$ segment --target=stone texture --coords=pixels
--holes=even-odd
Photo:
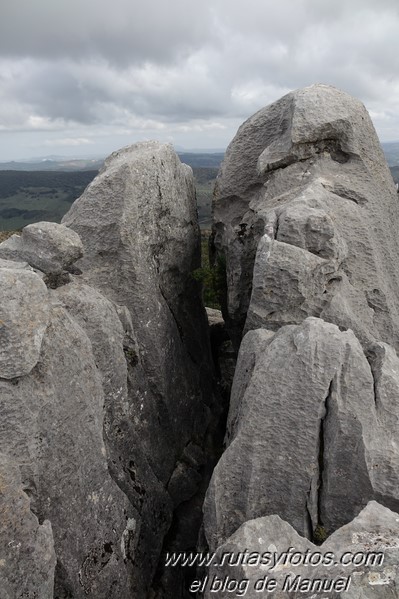
[[[399,582],[399,515],[375,502],[370,502],[353,521],[339,529],[319,547],[301,536],[286,522],[277,515],[247,521],[222,545],[218,548],[215,560],[224,561],[223,566],[211,566],[204,599],[210,599],[215,596],[215,591],[211,591],[212,582],[216,588],[215,576],[218,580],[237,580],[241,586],[235,593],[227,590],[218,592],[217,596],[223,599],[233,596],[244,596],[250,599],[268,595],[278,599],[292,599],[320,597],[354,599],[393,599],[398,596]],[[306,590],[307,580],[311,585],[324,580],[328,586],[342,579],[341,589],[348,584],[348,588],[344,593],[336,586],[331,590]],[[275,590],[263,592],[255,589],[257,580],[276,580]],[[228,566],[229,559],[235,560],[240,556],[246,555],[247,563]],[[297,576],[301,580],[302,590],[288,589]],[[295,560],[304,560],[307,554],[315,565],[295,564]],[[292,558],[284,565],[283,553],[290,552]],[[349,554],[359,560],[359,564],[348,563]],[[256,565],[257,555],[261,556],[263,563]],[[326,565],[316,565],[322,556]]]
[[[9,460],[5,455],[0,454],[0,599],[53,599],[54,583],[54,572],[56,560],[51,524],[47,519],[40,525],[37,518],[30,510],[30,501],[22,486],[20,473],[18,465]]]
[[[352,331],[341,332],[336,326],[315,318],[307,318],[302,324],[283,327],[276,333],[262,329],[249,332],[242,342],[233,385],[226,437],[227,448],[215,468],[204,505],[204,524],[206,537],[212,550],[222,543],[247,520],[275,513],[291,524],[300,534],[311,538],[321,526],[328,534],[350,521],[372,498],[399,512],[399,452],[397,448],[399,361],[394,350],[385,344],[377,343],[370,352],[371,367],[359,342]]]
[[[9,237],[0,243],[0,258],[5,260],[18,261],[24,261],[21,254],[21,244],[20,235],[14,234]]]
[[[13,268],[0,268],[0,378],[11,379],[28,374],[38,362],[43,338],[48,322],[48,293],[45,285],[35,273],[21,268],[19,263],[15,269],[11,261],[7,263]]]
[[[31,510],[41,522],[48,519],[51,523],[57,560],[54,597],[61,598],[72,597],[79,599],[88,597],[108,599],[130,597],[134,587],[132,580],[132,557],[136,543],[135,514],[126,497],[112,479],[108,471],[106,450],[103,440],[104,396],[99,372],[94,361],[91,342],[83,330],[58,302],[51,307],[50,321],[43,339],[39,362],[31,372],[15,381],[0,380],[0,452],[14,461],[20,468],[23,489],[30,499]]]
[[[156,568],[165,535],[171,525],[173,512],[199,490],[199,472],[202,466],[189,463],[185,457],[186,447],[193,445],[201,451],[206,442],[207,431],[214,421],[211,356],[206,315],[202,304],[200,287],[191,273],[200,266],[200,234],[197,222],[194,184],[191,169],[181,163],[171,146],[146,141],[123,149],[109,156],[102,170],[63,219],[63,223],[78,233],[84,245],[84,257],[75,264],[82,272],[82,280],[114,303],[125,331],[123,345],[127,366],[127,382],[116,384],[123,390],[115,405],[124,407],[125,415],[118,416],[118,406],[110,419],[110,445],[118,448],[111,454],[111,471],[141,516],[138,532],[139,541],[134,561],[142,578],[141,596],[145,595]],[[186,526],[186,531],[191,543],[192,531]],[[184,535],[179,535],[184,549]],[[106,372],[104,363],[99,367]]]
[[[243,332],[261,326],[275,330],[284,324],[301,322],[306,316],[317,316],[345,328],[352,328],[364,345],[372,341],[381,340],[399,349],[397,298],[399,294],[396,258],[399,252],[397,194],[371,121],[363,105],[343,92],[327,85],[316,85],[291,93],[255,114],[242,125],[229,147],[219,173],[215,192],[213,236],[216,254],[226,256],[227,302],[223,313],[237,348]]]
[[[56,275],[67,269],[82,256],[83,249],[81,240],[75,232],[60,224],[49,222],[40,222],[24,227],[21,236],[14,235],[0,244],[0,257],[5,259],[28,262],[33,267],[47,274]]]
[[[152,468],[151,446],[158,431],[149,429],[155,425],[151,422],[143,426],[139,417],[145,401],[156,401],[147,388],[139,362],[139,354],[129,312],[123,306],[117,306],[93,288],[82,283],[77,276],[74,282],[54,290],[54,296],[82,328],[90,339],[96,365],[101,377],[104,394],[104,439],[107,451],[108,466],[113,478],[129,499],[134,516],[136,536],[130,552],[133,569],[134,589],[139,594],[144,593],[156,564],[157,553],[150,550],[159,544],[160,532],[165,531],[171,520],[172,500]],[[129,394],[129,388],[134,389],[134,394]]]
[[[30,266],[29,266],[27,262],[18,262],[10,260],[2,259],[0,259],[0,268],[15,269],[25,269],[32,270]]]
[[[206,307],[206,312],[208,320],[208,322],[210,327],[215,326],[215,327],[224,325],[224,320],[221,311],[213,308]]]

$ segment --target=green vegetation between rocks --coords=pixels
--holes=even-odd
[[[329,535],[328,536],[326,529],[320,524],[315,527],[315,529],[313,533],[313,541],[314,543],[319,545],[323,544],[326,539],[327,539]]]
[[[209,244],[210,230],[203,230],[201,236],[201,267],[193,271],[192,275],[196,280],[201,282],[203,287],[203,297],[204,305],[208,307],[220,310],[223,296],[226,288],[226,266],[224,257],[217,258],[215,265],[210,265],[209,254]]]

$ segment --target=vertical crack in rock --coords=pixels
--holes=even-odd
[[[376,410],[378,411],[379,405],[379,379],[381,375],[382,361],[382,351],[378,346],[374,345],[374,346],[369,347],[365,354],[368,362],[370,366],[371,373],[373,378],[373,390],[374,402]]]
[[[318,456],[318,470],[317,493],[317,508],[316,506],[317,520],[316,524],[313,528],[312,535],[312,541],[320,541],[324,528],[321,512],[322,512],[321,507],[323,499],[324,487],[325,466],[326,436],[326,432],[328,424],[329,409],[333,391],[335,379],[332,379],[330,383],[327,395],[323,403],[324,407],[324,412],[320,420],[319,429]]]

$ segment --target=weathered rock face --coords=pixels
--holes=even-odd
[[[47,288],[40,278],[35,273],[23,268],[14,268],[12,261],[2,261],[6,268],[0,268],[0,378],[11,379],[28,374],[38,362],[43,338],[48,322],[49,315],[48,296]]]
[[[302,535],[312,538],[313,531],[322,526],[328,534],[350,521],[374,497],[399,512],[399,452],[397,448],[397,436],[399,376],[399,360],[392,348],[380,342],[373,350],[373,372],[359,342],[351,331],[341,332],[336,326],[314,318],[308,318],[302,324],[283,327],[276,333],[261,329],[249,332],[241,345],[232,393],[227,433],[228,446],[214,472],[204,508],[205,533],[212,550],[222,543],[246,520],[276,513],[286,520]]]
[[[217,551],[215,560],[223,565],[211,567],[204,597],[210,599],[214,597],[220,580],[230,580],[230,590],[236,588],[236,592],[225,590],[219,591],[217,596],[223,599],[233,596],[243,596],[254,599],[267,594],[278,599],[294,599],[319,597],[357,599],[393,599],[398,596],[399,580],[399,519],[397,514],[375,502],[370,502],[352,522],[339,529],[319,547],[301,536],[286,522],[276,515],[251,520],[242,525]]]
[[[57,599],[92,597],[98,599],[145,598],[151,587],[166,533],[176,548],[194,548],[201,519],[201,507],[210,466],[205,450],[210,444],[208,429],[216,426],[208,327],[199,286],[190,273],[200,265],[200,239],[196,216],[195,195],[191,170],[180,163],[171,147],[147,142],[123,150],[109,158],[102,172],[72,208],[63,225],[39,222],[0,245],[1,346],[0,353],[0,450],[6,465],[13,464],[14,486],[6,489],[4,507],[19,501],[18,523],[6,518],[0,525],[1,539],[21,538],[20,563],[12,574],[13,560],[7,562],[7,599],[14,598],[18,583],[27,597],[53,597]],[[175,597],[180,582],[167,577],[160,567],[153,590],[162,598]],[[29,570],[25,586],[20,581]]]
[[[68,268],[82,256],[82,243],[78,235],[63,225],[49,222],[40,222],[24,227],[21,236],[17,235],[12,236],[0,244],[0,257],[11,260],[20,261],[25,261],[35,268],[49,275],[58,275]]]
[[[94,289],[76,279],[74,282],[61,287],[54,291],[54,295],[86,333],[91,343],[95,362],[101,377],[104,394],[104,439],[107,451],[109,469],[113,478],[129,498],[134,526],[130,534],[127,556],[133,568],[132,591],[140,595],[148,585],[154,570],[159,546],[171,520],[172,502],[167,491],[151,467],[151,443],[155,439],[147,434],[140,439],[138,420],[142,398],[153,400],[146,387],[142,372],[138,363],[138,351],[129,314],[121,307],[119,317],[114,304]],[[129,385],[133,385],[136,401],[129,398]],[[143,478],[138,480],[137,473]],[[155,426],[149,422],[148,427]]]
[[[291,93],[250,118],[240,128],[228,150],[218,178],[214,209],[214,243],[217,252],[226,258],[227,296],[226,317],[237,347],[244,331],[233,385],[226,437],[227,448],[214,472],[204,506],[204,530],[211,550],[217,548],[247,520],[273,514],[281,516],[300,534],[311,539],[318,529],[327,535],[354,518],[372,498],[399,512],[398,447],[397,421],[398,417],[399,361],[394,348],[399,348],[398,323],[399,271],[397,267],[399,211],[395,189],[368,114],[359,102],[332,87],[318,85]]]
[[[142,595],[148,586],[159,558],[164,536],[171,524],[173,510],[194,495],[199,487],[204,460],[203,450],[206,432],[210,423],[213,398],[211,361],[206,315],[201,303],[199,286],[190,273],[200,265],[200,237],[196,217],[195,193],[191,168],[181,164],[170,146],[150,142],[137,144],[111,155],[100,173],[63,219],[63,223],[78,233],[84,245],[84,257],[77,263],[85,283],[98,290],[115,304],[124,328],[123,348],[127,363],[127,381],[121,376],[116,384],[120,394],[109,401],[111,417],[106,415],[111,471],[141,517],[135,561],[142,576]],[[83,316],[87,309],[69,302],[73,295],[81,302],[83,292],[67,291],[68,286],[59,290],[59,297],[76,313],[81,310],[85,329],[97,330],[96,341],[88,330],[88,335],[97,344],[99,328]],[[103,358],[99,368],[105,373],[107,368]],[[102,354],[107,348],[101,343],[98,353]],[[188,537],[193,536],[186,525]]]
[[[334,88],[322,84],[291,93],[257,113],[243,124],[229,147],[218,177],[214,205],[214,243],[218,253],[226,256],[228,297],[225,315],[236,344],[240,342],[242,331],[262,327],[277,330],[281,325],[298,323],[308,316],[316,316],[345,328],[351,328],[364,345],[378,339],[399,348],[397,298],[399,294],[397,263],[399,218],[396,191],[368,113],[360,102]]]
[[[129,551],[133,551],[134,513],[126,497],[109,475],[103,437],[103,414],[104,396],[100,378],[93,356],[91,343],[85,333],[60,305],[54,304],[51,308],[49,324],[42,342],[40,359],[30,374],[9,380],[0,379],[0,452],[15,462],[21,471],[22,488],[31,500],[30,508],[40,521],[50,520],[52,528],[57,562],[54,597],[92,597],[113,598],[128,597],[132,587],[132,569]],[[27,587],[32,597],[40,595],[34,579],[28,580]],[[21,560],[21,568],[29,568],[29,563]],[[26,552],[26,541],[20,541]]]
[[[40,525],[36,516],[31,512],[29,499],[22,487],[20,471],[17,464],[9,460],[5,455],[0,455],[0,595],[2,599],[13,599],[25,597],[40,597],[40,599],[53,599],[54,579],[54,571],[56,560],[51,524],[47,519]]]

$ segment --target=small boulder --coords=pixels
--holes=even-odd
[[[17,261],[26,261],[33,267],[49,275],[57,275],[70,268],[72,264],[83,256],[83,246],[79,235],[64,225],[50,222],[40,222],[24,227],[21,236],[13,235],[0,245],[0,258]]]

